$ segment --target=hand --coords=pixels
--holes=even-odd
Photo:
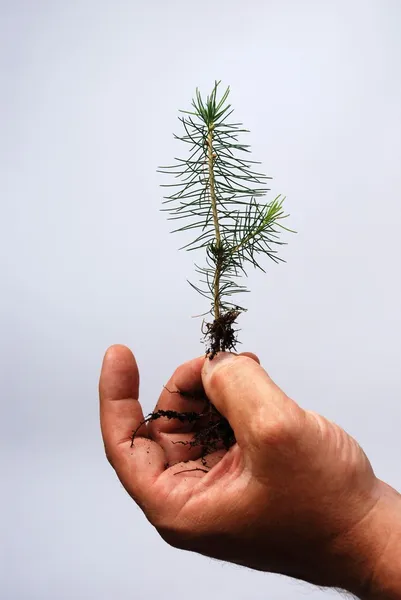
[[[233,427],[237,443],[228,450],[220,449],[207,456],[207,469],[201,460],[202,448],[179,442],[188,442],[195,436],[190,424],[161,418],[139,428],[132,447],[132,433],[144,419],[138,399],[139,376],[135,358],[124,346],[114,346],[105,354],[100,381],[100,408],[102,432],[107,456],[123,485],[164,539],[173,546],[257,569],[295,577],[323,586],[341,587],[366,598],[401,598],[401,550],[400,497],[396,492],[377,479],[367,458],[357,443],[340,428],[317,414],[302,409],[278,388],[258,363],[256,357],[221,353],[212,360],[201,357],[188,362],[177,369],[161,393],[156,409],[203,412],[206,396]]]

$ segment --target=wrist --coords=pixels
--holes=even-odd
[[[388,485],[378,480],[377,485],[378,498],[376,503],[364,520],[343,538],[339,545],[338,551],[345,557],[349,567],[344,566],[341,587],[354,594],[362,600],[401,600],[401,495]]]
[[[380,481],[379,484],[381,491],[382,504],[377,513],[373,531],[380,543],[376,545],[381,548],[378,554],[374,557],[372,573],[370,579],[370,585],[366,596],[366,600],[401,600],[401,495],[388,485]]]

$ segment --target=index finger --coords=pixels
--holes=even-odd
[[[205,358],[202,356],[186,362],[178,367],[162,390],[154,411],[173,411],[179,413],[186,413],[195,412],[200,414],[203,410],[207,402],[202,383],[201,371]],[[163,418],[149,422],[149,433],[153,439],[158,439],[158,432],[169,433],[186,432],[191,431],[193,425],[189,421]]]
[[[115,345],[108,349],[104,358],[99,384],[100,410],[101,428],[107,457],[116,471],[117,475],[128,492],[138,503],[142,503],[149,496],[152,485],[160,474],[164,471],[164,453],[161,447],[154,442],[147,439],[147,430],[145,426],[138,428],[143,421],[143,413],[138,399],[139,391],[139,373],[135,358],[131,351],[124,346]],[[133,431],[138,429],[134,447],[131,443]]]
[[[129,349],[123,346],[115,345],[108,349],[104,358],[99,383],[100,413],[102,435],[107,448],[111,448],[131,439],[133,431],[143,419],[143,413],[138,400],[139,392],[139,373],[135,357]],[[147,430],[143,429],[140,433],[145,436]]]

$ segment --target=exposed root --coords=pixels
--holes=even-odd
[[[178,394],[183,397],[185,398],[199,400],[205,400],[205,395],[203,390],[201,390],[190,392],[183,390],[170,390],[167,386],[163,386],[165,390],[172,394]]]
[[[206,323],[205,326],[206,327],[205,336],[208,346],[206,353],[210,360],[214,358],[218,352],[234,351],[238,342],[237,343],[236,331],[233,326],[236,322],[236,320],[241,313],[241,311],[233,308],[229,310],[216,319],[211,323]]]
[[[174,410],[166,410],[160,409],[147,415],[146,417],[133,432],[131,440],[131,447],[134,446],[135,437],[142,426],[150,422],[163,418],[170,420],[175,419],[182,423],[189,423],[196,427],[196,425],[201,419],[208,420],[205,424],[201,424],[198,430],[193,430],[194,438],[190,441],[178,441],[173,443],[185,445],[191,447],[201,447],[201,463],[206,469],[197,468],[192,470],[197,470],[208,472],[208,467],[206,457],[223,446],[227,451],[236,442],[234,433],[229,423],[205,397],[203,392],[195,394],[178,390],[172,391],[165,387],[171,393],[177,393],[188,398],[204,399],[205,405],[202,412],[190,411],[179,412]],[[231,326],[236,317],[233,316],[226,321]],[[214,355],[208,358],[213,358],[217,351],[215,351]],[[221,340],[215,342],[221,344]]]
[[[196,424],[201,418],[208,417],[208,422],[199,430],[194,432],[194,438],[190,441],[181,441],[173,442],[191,447],[202,447],[201,458],[202,463],[207,467],[206,456],[215,451],[223,447],[227,450],[236,442],[234,433],[228,421],[209,403],[207,412],[198,413],[196,412],[179,412],[171,410],[158,410],[148,415],[138,426],[132,434],[131,443],[131,447],[133,447],[136,436],[141,427],[145,424],[160,419],[158,418],[176,419],[182,423],[191,423]]]

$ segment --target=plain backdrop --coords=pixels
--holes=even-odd
[[[122,488],[105,459],[98,426],[97,382],[104,349],[114,342],[126,343],[135,351],[141,370],[141,397],[146,413],[152,409],[162,386],[178,364],[203,352],[198,315],[208,307],[185,281],[193,276],[193,255],[177,251],[184,238],[169,234],[170,225],[160,209],[162,192],[156,168],[181,152],[171,133],[179,131],[178,108],[187,108],[197,85],[206,94],[218,78],[231,87],[235,116],[249,128],[254,157],[273,178],[271,194],[286,194],[291,227],[297,230],[282,252],[287,264],[267,264],[267,274],[255,273],[249,277],[248,313],[241,318],[243,349],[256,352],[274,379],[298,402],[335,420],[360,441],[379,476],[400,490],[401,420],[401,237],[401,3],[397,0],[246,0],[167,0],[13,0],[0,2],[1,340],[1,528],[0,595],[3,600],[155,599],[174,600],[274,600],[336,597],[336,592],[316,589],[289,579],[230,566],[170,548],[158,536]]]

